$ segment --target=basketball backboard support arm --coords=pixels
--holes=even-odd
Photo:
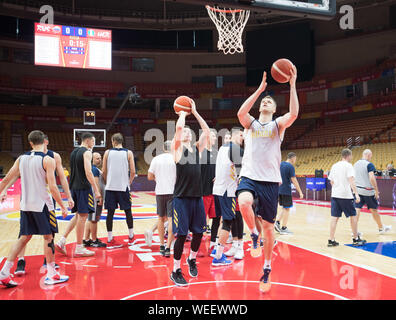
[[[259,12],[306,18],[326,20],[331,20],[336,14],[336,0],[309,0],[305,1],[281,0],[224,0],[172,0],[175,2],[189,3],[198,5],[198,4],[215,6],[227,8],[249,10],[255,12]]]

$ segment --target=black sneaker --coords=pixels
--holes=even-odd
[[[260,283],[259,288],[261,292],[267,292],[270,290],[271,286],[271,279],[270,277],[271,269],[267,268],[263,270],[263,275],[260,279]]]
[[[43,267],[46,268],[47,268],[47,265],[46,258],[44,258]],[[55,263],[55,268],[56,270],[60,268],[58,264]]]
[[[355,246],[361,246],[365,245],[367,241],[362,239],[359,236],[357,239],[353,239],[353,241],[352,245]]]
[[[106,248],[106,244],[102,242],[98,237],[96,240],[91,242],[91,246],[97,248]]]
[[[90,238],[89,240],[83,240],[83,243],[84,247],[91,247],[93,242]]]
[[[334,247],[339,245],[339,243],[334,240],[328,240],[328,245],[326,246],[330,247]]]
[[[171,253],[170,255],[170,248],[166,248],[164,252],[164,256],[166,257],[170,257]]]
[[[160,251],[161,255],[163,255],[164,257],[165,253],[165,246],[164,245],[160,245]]]
[[[25,274],[25,268],[26,264],[25,259],[19,259],[17,263],[17,267],[14,273],[16,275],[21,275]]]
[[[172,272],[170,279],[174,282],[176,286],[187,286],[188,284],[184,277],[183,276],[182,271],[180,268],[175,271],[177,272]]]
[[[192,277],[196,277],[198,276],[198,272],[196,264],[196,259],[191,259],[191,261],[188,257],[187,260],[186,260],[189,266],[189,275]]]

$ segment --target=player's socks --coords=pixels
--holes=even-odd
[[[111,241],[113,238],[112,231],[109,231],[108,234],[108,242],[112,242]]]
[[[196,259],[197,255],[198,252],[193,252],[195,251],[190,250],[189,260],[191,260]]]
[[[271,269],[271,260],[265,260],[263,269]]]
[[[129,238],[133,238],[134,237],[134,233],[133,228],[128,229],[129,231]]]
[[[216,251],[215,256],[216,259],[220,259],[222,257],[224,249],[224,246],[219,243],[216,247]]]
[[[174,272],[176,272],[179,268],[180,270],[180,266],[181,260],[178,260],[174,259],[173,273]]]
[[[10,275],[10,271],[14,264],[14,261],[11,261],[7,260],[4,265],[0,273],[0,278],[5,278],[9,276]]]

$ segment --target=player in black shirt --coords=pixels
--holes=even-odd
[[[175,136],[172,142],[172,152],[176,165],[176,183],[175,183],[173,204],[174,208],[173,215],[173,229],[174,233],[177,238],[174,245],[174,262],[173,271],[170,278],[176,285],[181,286],[189,285],[183,276],[181,268],[181,259],[187,234],[190,230],[193,234],[190,253],[187,262],[189,266],[189,273],[191,277],[197,277],[198,273],[196,265],[196,258],[206,224],[205,212],[202,197],[202,187],[200,157],[199,153],[203,151],[207,144],[208,138],[210,133],[210,129],[204,120],[198,113],[195,106],[195,102],[191,99],[191,103],[192,107],[191,112],[195,117],[199,123],[203,131],[196,145],[191,146],[192,135],[190,128],[185,127],[186,112],[182,111],[178,113],[179,118],[176,124],[176,131]]]

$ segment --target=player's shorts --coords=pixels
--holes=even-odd
[[[92,189],[91,188],[89,189],[77,190],[73,190],[72,188],[71,192],[72,198],[74,202],[74,206],[71,211],[73,213],[78,212],[76,213],[81,213],[85,214],[95,212],[95,200]]]
[[[203,201],[201,197],[173,197],[173,232],[175,235],[179,235],[186,236],[190,231],[193,233],[203,233],[206,229],[206,216],[204,208]]]
[[[217,215],[217,213],[215,207],[215,202],[214,197],[213,195],[209,195],[207,196],[203,196],[203,200],[205,211],[207,216],[212,219],[213,218],[220,217],[220,215]]]
[[[256,205],[254,210],[255,214],[262,217],[262,219],[270,223],[274,223],[277,213],[278,201],[279,183],[272,182],[268,182],[256,181],[245,177],[241,177],[239,183],[236,193],[238,197],[241,192],[247,191],[251,193],[256,201]]]
[[[236,197],[229,197],[227,196],[227,192],[224,192],[226,193],[222,196],[215,195],[214,197],[215,201],[216,212],[218,216],[221,215],[222,219],[225,220],[232,220],[236,218]]]
[[[157,209],[157,213],[159,217],[172,217],[173,213],[173,194],[169,195],[157,195],[156,198]]]
[[[121,210],[126,210],[131,209],[132,202],[131,200],[131,196],[128,188],[127,187],[126,191],[116,191],[106,190],[105,197],[105,208],[108,210],[114,210],[118,208],[118,206],[119,206]]]
[[[279,205],[286,209],[293,207],[293,202],[292,197],[291,195],[287,195],[279,194]]]
[[[20,232],[19,236],[24,235],[46,235],[53,234],[58,232],[58,226],[56,218],[55,211],[49,211],[47,205],[45,205],[42,212],[20,211]]]
[[[378,202],[375,196],[369,196],[359,195],[360,199],[360,202],[358,203],[355,202],[355,207],[359,209],[363,208],[365,204],[367,207],[369,209],[377,209],[378,207]]]
[[[341,217],[343,211],[345,215],[347,217],[353,216],[356,216],[356,211],[354,203],[354,199],[349,199],[333,198],[332,196],[331,201],[331,216],[336,217]]]

